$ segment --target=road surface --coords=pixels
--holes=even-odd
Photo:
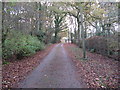
[[[21,82],[20,83],[19,88],[83,88],[79,81],[76,78],[75,72],[75,68],[72,64],[72,62],[68,56],[63,46],[63,44],[57,44],[51,51],[42,61],[38,67],[29,74],[26,78],[26,79]]]

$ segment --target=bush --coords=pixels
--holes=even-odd
[[[91,54],[92,53],[95,52],[95,49],[90,49]]]
[[[10,64],[10,62],[4,61],[2,63],[3,65],[8,64]]]
[[[86,40],[86,48],[91,52],[95,52],[103,55],[107,55],[108,56],[116,59],[117,57],[118,59],[118,50],[119,52],[118,44],[120,44],[120,43],[118,43],[117,39],[112,36],[113,37],[109,37],[109,43],[108,40],[106,37],[98,36],[93,36],[95,37],[91,37],[87,39]],[[108,55],[108,48],[110,53],[109,54],[111,55]]]
[[[28,35],[23,34],[19,32],[13,32],[11,33],[10,33],[8,37],[5,41],[3,51],[3,58],[6,59],[13,56],[14,55],[16,55],[18,59],[24,56],[29,56],[35,53],[36,51],[44,49],[44,44],[38,40],[38,38],[34,36]]]
[[[88,38],[86,41],[86,48],[95,52],[105,55],[107,54],[107,49],[108,49],[107,45],[107,41],[106,38],[99,36],[93,36],[95,37]]]

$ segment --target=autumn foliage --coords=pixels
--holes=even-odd
[[[118,60],[119,59],[118,55],[119,51],[117,37],[110,39],[112,38],[107,39],[106,37],[100,36],[93,36],[95,37],[91,37],[87,39],[86,40],[86,48],[91,52],[95,52],[100,54],[105,55],[109,57],[111,57]],[[108,56],[108,52],[109,50],[109,54]]]

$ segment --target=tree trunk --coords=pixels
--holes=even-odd
[[[80,48],[80,23],[79,18],[77,18],[78,28],[78,45]]]
[[[73,43],[73,33],[71,33],[71,43]]]
[[[82,34],[82,42],[83,54],[83,59],[86,59],[86,53],[85,40],[85,36],[83,24],[83,9],[84,8],[80,7],[81,19],[81,28],[82,32],[81,30]]]
[[[4,22],[5,18],[5,14],[4,10],[5,6],[5,2],[2,2],[2,49],[4,47],[4,43],[6,39],[8,31],[8,29],[6,29],[6,32],[5,30],[5,26],[4,28],[5,24]]]
[[[41,2],[37,3],[37,31],[41,30],[42,23],[40,22],[41,14],[40,15],[41,7],[41,3],[39,3]]]
[[[59,26],[56,22],[55,28],[55,32],[54,43],[57,43],[58,33],[58,28]]]
[[[55,30],[55,32],[54,43],[58,42],[57,41],[57,30]]]
[[[95,22],[96,28],[96,35],[98,35],[98,21]]]
[[[77,34],[76,27],[74,28],[74,32],[75,36],[74,34],[75,40],[74,38],[75,42],[73,43],[77,44]],[[76,22],[75,20],[75,24],[76,26]]]
[[[85,28],[84,35],[85,33],[84,37],[87,38],[87,23],[85,21],[85,23],[84,26],[85,24]]]
[[[75,40],[74,38],[75,42],[73,43],[77,44],[77,33],[76,29],[74,30],[75,36],[74,34]]]

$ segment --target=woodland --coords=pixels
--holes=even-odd
[[[84,61],[89,61],[89,55],[87,55],[87,52],[94,53],[113,59],[113,61],[119,61],[120,59],[120,48],[119,50],[120,42],[120,38],[119,23],[120,13],[119,15],[120,9],[120,3],[112,2],[2,2],[2,26],[1,37],[2,35],[1,41],[2,45],[0,51],[2,58],[2,65],[9,66],[10,63],[17,62],[21,61],[22,59],[30,57],[40,51],[44,51],[47,47],[54,44],[61,43],[68,43],[68,47],[72,44],[76,45],[78,48],[82,50],[82,52],[77,52],[82,54],[81,55],[81,59]],[[64,38],[64,42],[60,40]]]

